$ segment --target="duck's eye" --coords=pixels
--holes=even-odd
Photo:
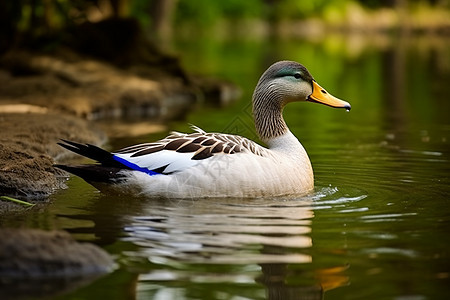
[[[301,74],[299,73],[295,73],[294,76],[296,79],[300,79],[301,78]]]

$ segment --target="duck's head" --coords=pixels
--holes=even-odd
[[[344,108],[347,110],[351,110],[351,105],[347,102],[337,98],[331,95],[316,82],[308,70],[302,64],[292,61],[280,61],[270,66],[263,74],[260,79],[255,90],[254,97],[254,102],[256,97],[264,97],[268,101],[273,101],[275,104],[283,106],[290,102],[297,101],[307,101],[319,103],[336,108]]]
[[[255,124],[260,137],[265,140],[284,134],[288,130],[281,116],[282,109],[288,103],[296,101],[306,101],[324,104],[336,108],[343,108],[348,111],[352,108],[349,103],[335,97],[330,94],[317,83],[307,69],[302,65],[293,61],[280,61],[270,66],[262,75],[258,82],[253,95],[253,111],[255,119]]]

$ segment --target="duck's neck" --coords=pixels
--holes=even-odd
[[[263,93],[257,90],[253,96],[253,114],[257,133],[262,141],[267,143],[276,138],[287,134],[289,130],[282,116],[283,105],[283,101],[281,97],[275,93],[267,92]]]
[[[288,153],[289,155],[294,156],[298,154],[302,155],[306,154],[306,153],[303,147],[297,138],[288,130],[287,133],[269,140],[266,143],[269,149],[277,151],[282,152]]]

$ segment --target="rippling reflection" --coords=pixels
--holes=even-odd
[[[139,246],[136,250],[124,253],[132,261],[139,257],[149,262],[151,266],[149,271],[140,273],[138,290],[140,294],[154,297],[159,293],[170,293],[169,299],[176,299],[172,289],[154,287],[155,282],[182,281],[193,283],[231,283],[253,284],[257,282],[266,286],[268,299],[321,299],[324,291],[347,283],[348,278],[342,274],[346,266],[317,269],[310,266],[313,260],[310,249],[313,243],[311,236],[311,224],[314,217],[314,202],[333,192],[324,190],[314,196],[298,199],[209,199],[172,201],[168,200],[152,201],[145,200],[138,215],[129,215],[124,221],[124,229],[127,235],[124,240]],[[336,201],[357,201],[350,198]],[[326,200],[319,205],[325,205]]]
[[[240,199],[226,201],[216,200],[209,200],[193,201],[187,200],[174,203],[170,206],[159,206],[149,205],[144,208],[143,216],[132,217],[130,225],[125,228],[133,242],[143,247],[143,252],[150,257],[161,256],[168,258],[187,259],[191,262],[202,263],[302,263],[311,261],[311,256],[301,253],[301,249],[311,247],[312,240],[307,234],[311,231],[310,226],[313,213],[307,201],[286,201],[277,203],[260,201],[256,203]],[[285,251],[271,251],[269,247],[280,247]]]

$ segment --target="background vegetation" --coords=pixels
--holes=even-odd
[[[257,20],[264,23],[273,23],[314,20],[341,30],[350,28],[357,29],[395,30],[401,28],[411,28],[418,31],[449,32],[450,23],[449,10],[450,5],[448,0],[349,0],[320,0],[308,1],[286,0],[250,0],[244,1],[236,0],[218,1],[198,0],[194,1],[184,0],[19,0],[15,1],[1,1],[0,6],[0,51],[4,52],[14,46],[28,44],[37,39],[44,39],[47,46],[53,42],[61,42],[68,38],[68,30],[86,23],[93,23],[109,19],[128,18],[136,20],[152,35],[162,37],[170,37],[173,29],[181,29],[188,24],[195,24],[197,28],[209,29],[239,20]]]

